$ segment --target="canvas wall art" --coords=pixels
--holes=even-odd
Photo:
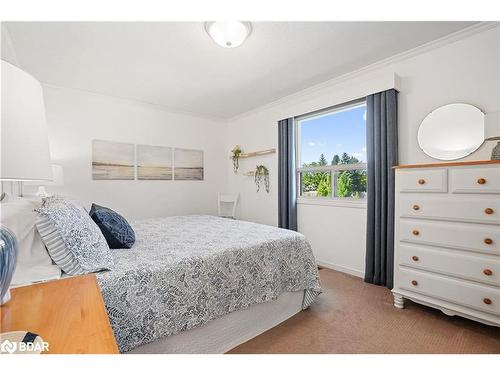
[[[134,144],[123,143],[100,140],[92,140],[92,176],[94,180],[135,180],[135,149]]]
[[[203,151],[199,150],[184,149],[178,148],[174,148],[174,180],[204,180],[204,170]]]
[[[173,164],[172,153],[173,149],[170,147],[143,145],[136,145],[137,159],[137,178],[140,180],[172,180],[172,170]]]

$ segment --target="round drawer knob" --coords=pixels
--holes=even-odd
[[[418,184],[423,185],[426,183],[425,179],[419,179],[418,182]]]
[[[491,245],[493,242],[494,241],[490,238],[485,238],[484,241],[485,244]]]
[[[413,230],[412,233],[413,235],[418,236],[419,235],[419,231],[417,230]]]
[[[483,275],[484,273],[486,276],[490,276],[494,273],[489,269],[484,269],[483,271]]]
[[[417,256],[412,256],[412,260],[416,262],[417,261],[419,261],[419,257]],[[416,285],[415,283],[414,285]]]
[[[416,204],[412,206],[413,210],[418,211],[420,208],[420,206]]]
[[[412,280],[411,283],[413,286],[417,286],[418,284],[419,283],[415,280]]]
[[[484,211],[485,213],[489,215],[494,213],[494,210],[491,208],[486,208]]]
[[[484,297],[483,302],[488,305],[492,304],[492,303],[491,299],[487,298],[485,298]]]
[[[479,178],[477,181],[478,184],[482,185],[486,183],[486,179],[483,178]]]

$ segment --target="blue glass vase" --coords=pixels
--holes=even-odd
[[[17,253],[17,243],[15,235],[10,230],[4,226],[0,224],[0,305],[2,305],[10,300],[10,293],[9,288],[16,265]]]

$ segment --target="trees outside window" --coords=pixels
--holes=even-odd
[[[338,181],[335,183],[336,189],[334,197],[346,198],[362,198],[366,192],[366,170],[344,170],[345,171],[332,172]],[[331,179],[332,171],[326,171],[324,172],[308,172],[302,173],[302,191],[305,195],[323,197],[328,197],[332,196],[332,183]],[[360,161],[354,156],[344,153],[340,156],[336,154],[332,157],[331,165],[337,165],[360,164]],[[321,154],[317,162],[313,162],[308,164],[304,164],[303,167],[327,166],[325,154]]]

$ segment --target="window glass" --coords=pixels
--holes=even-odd
[[[307,197],[321,197],[362,199],[366,197],[366,105],[364,101],[297,119],[297,151],[299,187],[300,196]]]

